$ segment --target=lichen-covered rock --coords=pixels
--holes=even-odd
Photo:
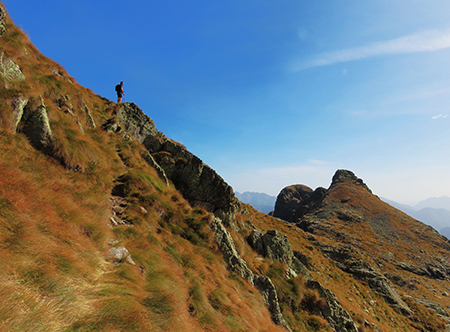
[[[20,96],[20,97],[15,98],[12,103],[13,111],[13,131],[15,132],[17,131],[17,127],[22,118],[24,110],[25,107],[29,100],[24,97]]]
[[[307,269],[297,257],[292,249],[288,238],[275,230],[270,230],[264,233],[258,229],[253,229],[248,239],[250,245],[258,254],[275,261],[279,261],[285,263],[295,274],[293,275],[301,273],[309,277],[310,275]],[[288,272],[292,275],[292,272]]]
[[[6,17],[6,12],[4,8],[3,8],[1,4],[0,5],[0,37],[5,34],[6,30],[6,21],[5,23]]]
[[[210,226],[214,230],[215,234],[215,240],[218,245],[221,252],[224,258],[227,263],[228,269],[235,272],[248,281],[253,285],[254,274],[248,267],[245,261],[238,253],[235,247],[234,242],[229,232],[224,226],[222,222],[219,218],[214,218]]]
[[[320,296],[326,301],[326,305],[323,309],[322,315],[336,331],[345,332],[358,332],[358,328],[356,324],[352,319],[348,312],[343,308],[338,299],[330,290],[325,288],[317,281],[309,280],[306,284],[308,288],[317,290]]]
[[[275,324],[285,327],[289,332],[291,330],[284,319],[282,315],[276,290],[270,278],[254,274],[248,267],[246,261],[238,254],[231,235],[225,227],[220,219],[215,217],[210,226],[215,233],[215,240],[227,263],[227,268],[236,273],[253,285],[261,292],[268,307],[271,317]]]
[[[115,247],[110,249],[108,254],[106,257],[107,260],[111,260],[115,264],[122,264],[126,262],[127,262],[132,265],[136,265],[136,264],[131,257],[131,256],[128,250],[124,247]]]
[[[4,54],[3,52],[0,56],[0,76],[6,81],[23,81],[25,80],[25,76],[22,72],[19,66],[11,59],[6,59]]]
[[[254,278],[254,284],[260,291],[268,307],[271,314],[271,318],[275,324],[285,327],[288,331],[292,331],[291,330],[286,322],[283,317],[280,307],[276,290],[270,278],[265,276],[259,276],[259,275]]]
[[[95,122],[89,109],[84,99],[82,101],[82,107],[86,114],[87,120],[86,119],[86,124],[88,128],[95,128],[96,126]]]
[[[31,109],[28,103],[23,112],[22,120],[24,124],[23,131],[30,141],[31,144],[37,149],[42,151],[46,153],[51,153],[54,146],[54,137],[51,129],[46,107],[41,96],[41,101],[39,106],[35,109]]]

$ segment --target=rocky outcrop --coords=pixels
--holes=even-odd
[[[412,315],[413,312],[403,300],[396,290],[392,287],[389,281],[386,277],[362,260],[355,257],[354,248],[347,245],[339,247],[335,247],[328,245],[319,245],[321,250],[325,256],[335,261],[337,266],[342,270],[353,275],[357,279],[368,283],[369,286],[383,296],[386,302],[391,306],[397,308],[406,316]]]
[[[449,278],[449,271],[450,271],[449,267],[442,264],[435,263],[433,264],[429,263],[424,267],[419,266],[403,262],[396,262],[397,268],[408,271],[417,275],[422,276],[433,279],[448,280]]]
[[[411,299],[420,304],[430,309],[435,311],[438,314],[443,317],[446,317],[447,319],[448,320],[450,316],[449,315],[447,311],[438,303],[429,300],[423,299],[421,299],[409,296],[406,296],[406,297]]]
[[[0,3],[0,37],[5,34],[6,30],[6,12]]]
[[[285,327],[288,331],[292,331],[291,330],[286,322],[283,317],[280,307],[277,294],[275,287],[269,277],[263,276],[258,276],[260,275],[254,277],[254,284],[260,291],[271,314],[271,318],[275,324]]]
[[[315,191],[308,187],[303,185],[293,185],[284,188],[277,197],[275,208],[273,212],[273,216],[282,219],[286,221],[295,223],[299,222],[302,216],[318,207],[326,194],[326,189],[318,187]]]
[[[126,103],[118,105],[117,122],[113,118],[107,121],[102,127],[109,131],[114,132],[126,131],[139,142],[143,144],[153,159],[163,170],[166,177],[172,181],[176,187],[193,206],[202,206],[223,220],[227,226],[232,224],[239,202],[235,197],[233,189],[211,168],[190,152],[182,145],[171,140],[157,130],[153,121],[134,103]]]
[[[84,99],[82,101],[82,107],[86,115],[87,121],[86,119],[86,124],[88,128],[95,128],[96,126],[95,122],[89,108],[88,107]]]
[[[167,177],[163,168],[159,165],[148,151],[145,151],[142,155],[143,159],[147,162],[147,164],[154,168],[157,172],[159,177],[165,182],[166,186],[169,186],[169,181]]]
[[[2,52],[0,56],[0,77],[2,77],[6,82],[11,81],[23,81],[25,80],[25,76],[22,72],[19,66],[11,59],[7,59],[4,53]]]
[[[301,273],[309,277],[310,277],[309,271],[307,269],[297,256],[303,257],[299,252],[295,253],[292,249],[289,241],[286,236],[275,230],[270,230],[265,233],[255,228],[247,239],[251,247],[260,255],[275,261],[279,261],[285,263],[289,268],[287,275],[290,277],[294,277]]]
[[[13,113],[13,125],[12,123],[13,128],[12,128],[15,133],[17,131],[17,127],[22,118],[24,110],[25,107],[29,100],[21,96],[16,98],[15,98],[12,103]]]
[[[219,218],[214,218],[210,226],[215,233],[215,240],[227,264],[228,269],[238,274],[243,278],[256,287],[261,293],[269,310],[271,317],[275,324],[285,327],[289,332],[291,330],[282,315],[276,290],[272,282],[269,277],[254,274],[248,267],[246,262],[238,253],[231,235],[225,227]]]
[[[68,95],[62,95],[64,96],[60,96],[60,98],[56,100],[56,104],[64,113],[68,113],[74,116],[73,107],[72,102],[71,104],[70,96]]]
[[[31,144],[37,149],[47,154],[51,154],[54,146],[54,137],[50,125],[46,107],[41,96],[40,104],[35,110],[28,103],[25,107],[22,118],[23,125],[23,131],[30,141]]]
[[[243,258],[239,255],[235,247],[234,242],[229,232],[224,226],[222,222],[219,218],[214,218],[210,226],[215,233],[215,240],[218,245],[220,250],[222,253],[229,269],[234,272],[238,274],[243,278],[253,284],[254,277],[254,273],[248,268],[247,264]]]
[[[352,319],[348,312],[342,307],[337,297],[329,290],[325,288],[317,281],[310,280],[306,282],[308,288],[317,290],[319,294],[326,302],[326,304],[322,310],[321,314],[336,331],[345,332],[358,332],[358,328],[356,324]]]
[[[344,170],[340,169],[339,171],[338,169],[332,179],[332,183],[330,187],[330,188],[340,183],[343,183],[354,184],[362,187],[370,193],[372,193],[368,186],[364,183],[362,179],[358,178],[354,173],[348,170]]]

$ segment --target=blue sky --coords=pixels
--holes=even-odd
[[[365,181],[375,194],[403,203],[412,204],[429,197],[450,196],[450,4],[447,0],[384,0],[362,1],[247,0],[209,1],[204,0],[128,1],[57,1],[3,0],[16,25],[22,28],[41,52],[61,64],[80,84],[109,99],[115,100],[114,85],[124,80],[125,100],[134,102],[155,121],[157,128],[169,137],[180,142],[214,169],[238,192],[253,191],[276,195],[284,186],[299,183],[315,188],[319,186],[328,187],[337,168],[350,169]]]

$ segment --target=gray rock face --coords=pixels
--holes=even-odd
[[[298,256],[302,257],[301,253],[295,254],[291,247],[290,243],[287,237],[275,230],[270,230],[263,234],[260,230],[254,228],[248,239],[250,245],[258,254],[275,261],[279,261],[285,263],[295,274],[294,276],[301,273],[309,277],[309,272],[307,269],[297,257]]]
[[[321,297],[326,300],[326,305],[322,313],[323,316],[336,331],[345,332],[358,332],[358,327],[352,319],[348,312],[342,307],[337,297],[329,290],[323,287],[319,282],[310,280],[307,283],[307,287],[311,289],[316,289]]]
[[[219,247],[230,270],[235,272],[248,281],[253,285],[254,274],[248,267],[244,259],[241,258],[236,249],[232,237],[219,218],[214,218],[210,226],[214,230],[215,234],[215,240]]]
[[[95,128],[96,126],[95,122],[89,109],[86,103],[83,98],[82,103],[82,107],[85,113],[87,118],[86,123],[87,127],[90,128]]]
[[[32,109],[27,105],[24,110],[22,120],[24,124],[23,131],[30,141],[33,146],[37,149],[44,152],[44,153],[51,154],[54,144],[54,139],[53,134],[51,129],[47,112],[46,107],[41,96],[41,102],[37,109]]]
[[[253,285],[260,291],[264,298],[265,302],[268,307],[271,317],[275,324],[285,327],[289,332],[291,330],[284,319],[282,315],[276,290],[270,278],[254,274],[248,267],[244,259],[240,256],[235,247],[232,237],[219,218],[214,218],[210,226],[215,233],[215,240],[227,263],[228,269],[236,273]]]
[[[403,262],[396,262],[396,266],[400,269],[408,271],[420,276],[423,276],[428,278],[444,280],[448,280],[449,276],[450,268],[445,264],[440,264],[436,262],[432,264],[430,263],[424,267],[418,266]]]
[[[13,100],[12,104],[13,112],[13,131],[15,132],[17,131],[17,127],[22,118],[24,110],[25,107],[28,102],[27,98],[22,97],[18,97]]]
[[[319,206],[326,193],[326,189],[322,188],[318,188],[314,191],[309,187],[302,185],[293,185],[284,188],[277,197],[273,216],[289,222],[297,223],[303,215],[311,211]]]
[[[233,189],[211,168],[190,152],[183,146],[169,139],[163,134],[157,130],[154,123],[138,106],[133,103],[125,103],[119,105],[118,119],[118,123],[113,121],[108,124],[103,125],[104,129],[114,132],[118,132],[124,130],[145,146],[155,162],[163,169],[166,176],[192,205],[197,206],[202,206],[223,220],[228,225],[232,223],[239,203],[235,197]]]
[[[354,173],[348,170],[344,170],[340,169],[342,170],[337,170],[334,176],[333,175],[332,183],[330,187],[330,188],[339,183],[344,182],[349,182],[355,184],[364,188],[369,192],[372,193],[368,186],[364,183],[362,179],[358,178]]]
[[[3,52],[0,56],[0,76],[6,81],[23,81],[25,80],[25,76],[22,72],[19,66],[11,59],[6,59],[4,54]]]
[[[136,265],[134,261],[133,261],[129,252],[125,247],[113,247],[115,248],[111,248],[106,258],[109,260],[112,260],[114,264],[122,264],[126,262],[127,262],[133,265]]]
[[[277,293],[275,287],[272,282],[268,277],[258,275],[254,278],[254,282],[255,286],[259,289],[262,294],[271,314],[271,318],[275,324],[285,327],[288,331],[292,331],[291,330],[286,322],[283,317],[281,311],[279,304]]]
[[[429,300],[423,299],[419,299],[414,297],[408,296],[406,296],[412,299],[416,302],[425,306],[425,307],[435,311],[441,316],[446,317],[450,317],[448,313],[440,304]]]
[[[6,21],[5,23],[6,17],[6,12],[0,3],[0,36],[4,35],[6,31]]]

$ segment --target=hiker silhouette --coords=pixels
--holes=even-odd
[[[120,103],[122,100],[123,95],[125,94],[123,88],[123,86],[124,82],[122,81],[121,80],[120,84],[116,85],[115,90],[117,93],[118,99],[117,103]]]

